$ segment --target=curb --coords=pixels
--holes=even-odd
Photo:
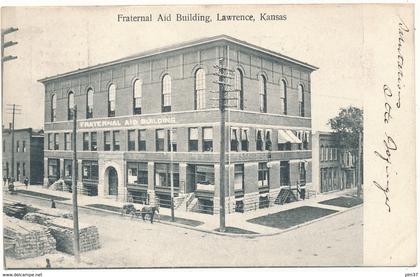
[[[317,222],[326,219],[333,217],[337,215],[345,213],[357,208],[363,207],[363,203],[344,210],[338,211],[334,213],[309,221],[296,225],[287,229],[281,230],[277,232],[265,234],[245,234],[223,233],[212,230],[207,230],[189,226],[169,221],[155,221],[155,223],[161,223],[159,224],[169,225],[190,230],[198,231],[200,232],[222,236],[233,237],[237,238],[239,237],[244,238],[248,238],[253,239],[253,238],[273,236],[282,234]],[[108,210],[93,207],[85,206],[80,206],[78,207],[90,210],[102,212],[109,213],[122,216],[120,213]],[[24,196],[34,198],[41,200],[49,200],[46,198],[26,194],[23,194]],[[72,204],[62,202],[57,200],[56,202],[64,205],[71,206]],[[68,201],[67,199],[63,201]]]

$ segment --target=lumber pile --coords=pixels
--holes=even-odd
[[[72,212],[71,211],[54,208],[40,208],[35,212],[48,216],[57,217],[61,217],[71,219],[73,218]]]
[[[53,236],[56,240],[56,249],[63,252],[70,254],[74,254],[73,241],[74,237],[73,230],[73,221],[68,219],[62,218],[54,218],[48,222],[49,230]],[[84,224],[79,224],[79,236],[80,252],[84,252],[94,250],[100,248],[99,234],[96,226]]]
[[[46,226],[48,223],[48,221],[52,219],[52,217],[44,214],[38,213],[27,213],[23,218],[23,220],[29,222],[38,224]]]
[[[24,221],[11,217],[4,216],[4,227],[3,232],[5,247],[5,255],[19,259],[35,257],[47,254],[53,252],[56,246],[56,241],[50,233],[47,227],[37,224]]]

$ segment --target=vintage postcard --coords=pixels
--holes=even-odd
[[[2,92],[3,264],[6,272],[28,269],[247,267],[358,266],[416,266],[416,216],[414,38],[414,4],[328,4],[322,5],[220,5],[5,7],[1,9],[2,63]]]

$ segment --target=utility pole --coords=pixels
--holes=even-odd
[[[13,56],[9,55],[8,56],[4,56],[4,49],[8,47],[10,47],[17,44],[17,42],[11,41],[9,41],[5,42],[5,35],[18,31],[18,28],[10,27],[12,28],[2,29],[1,32],[1,93],[1,104],[3,109],[3,102],[4,88],[3,83],[4,67],[4,63],[11,60],[17,59],[17,56]]]
[[[361,173],[362,167],[361,163],[362,159],[362,133],[363,132],[359,131],[358,138],[359,139],[358,144],[358,173],[357,180],[357,197],[360,197],[361,193],[361,179],[362,174]]]
[[[77,198],[77,143],[76,137],[77,123],[77,108],[76,104],[73,108],[73,131],[72,138],[73,152],[72,175],[72,193],[73,215],[73,222],[74,244],[74,253],[76,262],[79,263],[80,261],[80,256],[79,233],[78,213]]]
[[[15,141],[14,136],[15,122],[15,118],[16,114],[20,114],[21,108],[20,110],[20,105],[14,104],[8,104],[7,107],[8,114],[11,114],[12,116],[12,122],[10,127],[11,137],[11,171],[10,176],[13,184],[15,176],[15,152],[14,143]]]
[[[226,107],[230,107],[226,103],[226,101],[238,99],[236,97],[230,98],[227,95],[227,93],[236,91],[234,90],[227,90],[226,87],[232,86],[225,81],[228,79],[234,79],[229,75],[234,71],[229,69],[224,66],[224,62],[225,58],[221,57],[219,61],[218,65],[214,66],[218,71],[214,75],[218,76],[218,81],[214,83],[219,84],[219,89],[216,93],[218,94],[218,98],[212,100],[218,100],[218,106],[220,113],[220,161],[219,159],[220,169],[219,174],[220,179],[219,184],[220,204],[219,213],[220,217],[219,219],[220,223],[219,232],[225,232],[226,228],[225,219],[225,178],[225,146],[226,142],[225,127],[225,115]]]
[[[170,167],[170,175],[171,201],[170,206],[171,204],[171,221],[174,222],[175,222],[174,208],[174,191],[173,172],[173,134],[174,134],[172,126],[171,125],[170,132],[170,160],[171,158]]]

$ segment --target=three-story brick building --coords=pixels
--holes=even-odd
[[[311,72],[318,68],[284,55],[223,35],[154,50],[118,60],[46,78],[40,80],[45,86],[45,184],[49,184],[61,177],[67,182],[71,181],[72,135],[72,107],[77,104],[77,113],[78,187],[82,193],[102,197],[110,197],[123,201],[130,199],[147,202],[159,197],[162,204],[170,198],[171,181],[175,187],[176,207],[218,213],[219,194],[219,163],[220,117],[216,99],[218,88],[214,65],[223,57],[233,73],[231,83],[235,90],[226,115],[226,208],[229,212],[246,210],[273,204],[278,196],[281,187],[305,183],[307,187],[311,187]]]

